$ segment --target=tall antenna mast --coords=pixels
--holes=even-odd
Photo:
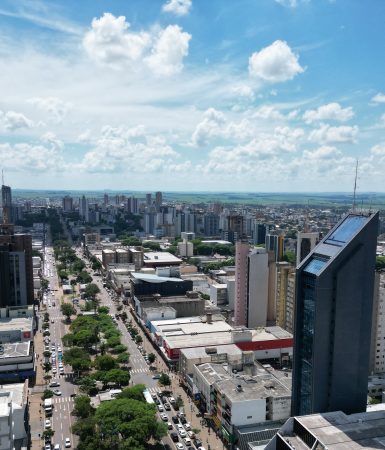
[[[358,166],[358,160],[357,158],[356,163],[355,178],[354,185],[353,202],[353,213],[355,213],[356,207],[356,194],[357,184]]]

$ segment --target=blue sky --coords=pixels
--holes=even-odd
[[[384,82],[385,2],[353,0],[101,0],[64,1],[0,0],[0,155],[7,182],[16,188],[249,191],[352,191],[356,158],[359,162],[359,191],[385,191],[385,89]]]

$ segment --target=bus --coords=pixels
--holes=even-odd
[[[143,392],[144,397],[147,403],[150,404],[154,404],[154,400],[153,400],[151,395],[149,391],[146,388]]]

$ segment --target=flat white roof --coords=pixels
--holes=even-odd
[[[163,283],[168,281],[175,282],[179,282],[184,281],[180,278],[172,277],[165,277],[154,275],[156,274],[144,273],[135,272],[130,275],[135,279],[151,283]]]
[[[182,263],[181,259],[168,252],[145,252],[144,255],[144,263],[153,262],[162,262],[162,263],[166,262],[170,262],[174,263],[178,262]]]

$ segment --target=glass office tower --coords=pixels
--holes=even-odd
[[[374,281],[375,261],[378,224],[378,213],[358,214],[347,214],[296,269],[296,299],[295,316],[292,415],[302,415],[340,410],[348,414],[365,411],[366,407]]]

